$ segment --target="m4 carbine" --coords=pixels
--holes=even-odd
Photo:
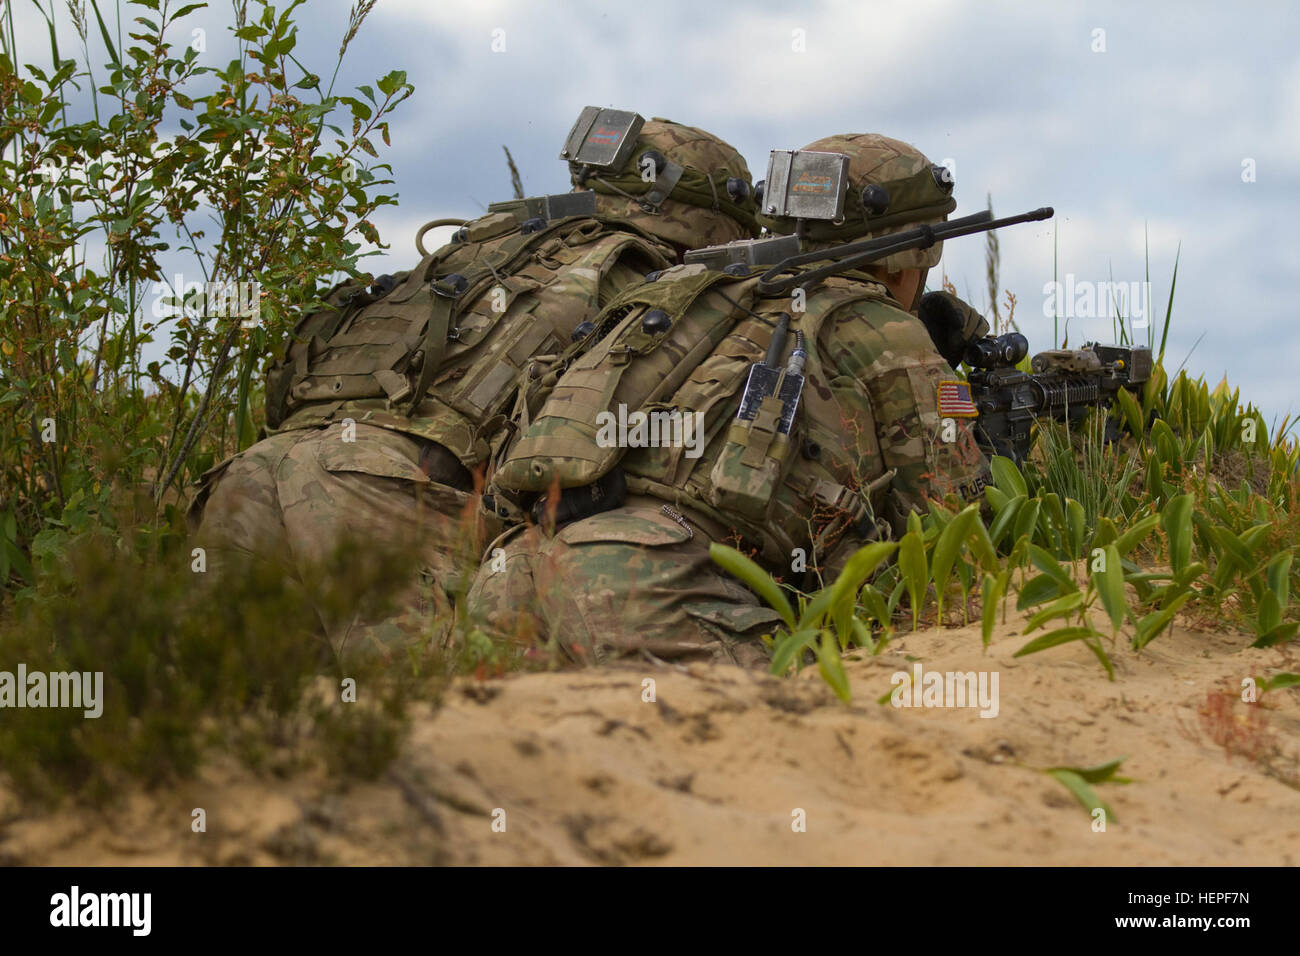
[[[1028,352],[1028,340],[1018,332],[974,340],[967,347],[964,359],[971,369],[968,379],[972,402],[978,414],[975,424],[976,441],[987,455],[998,454],[1022,463],[1030,448],[1032,427],[1037,418],[1047,417],[1066,423],[1078,422],[1092,407],[1107,407],[1121,388],[1135,390],[1149,379],[1153,362],[1149,347],[1088,344],[1079,349],[1049,350],[1034,355],[1028,374],[1015,367]],[[1117,436],[1112,422],[1107,423],[1107,438],[1112,440]]]

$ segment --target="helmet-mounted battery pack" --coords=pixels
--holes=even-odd
[[[630,156],[644,122],[639,113],[594,107],[585,107],[569,133],[559,158],[574,163],[605,169],[621,169]]]
[[[770,155],[760,211],[769,216],[812,220],[839,221],[843,216],[850,158],[843,153],[793,150],[773,150]]]

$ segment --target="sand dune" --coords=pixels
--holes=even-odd
[[[12,797],[0,797],[0,861],[45,864],[413,863],[504,864],[1209,864],[1292,865],[1300,861],[1300,689],[1273,691],[1254,704],[1241,701],[1242,678],[1298,669],[1283,649],[1254,650],[1246,636],[1174,628],[1138,655],[1122,645],[1115,650],[1116,682],[1109,682],[1087,649],[1070,645],[1018,660],[1011,656],[1024,642],[1012,623],[981,653],[978,628],[934,629],[905,636],[878,658],[847,661],[855,702],[842,705],[811,670],[786,681],[721,666],[670,667],[647,664],[459,682],[437,712],[420,704],[411,738],[391,773],[377,783],[345,786],[318,774],[256,777],[227,759],[208,766],[199,778],[168,794],[132,794],[121,809],[98,815],[69,809],[39,818],[19,817]],[[998,716],[983,718],[975,708],[897,708],[875,702],[918,660],[926,671],[997,671]],[[1125,754],[1129,784],[1097,787],[1115,814],[1103,833],[1061,784],[1034,768],[1095,765]],[[207,832],[190,832],[193,807],[207,810]],[[654,680],[655,702],[644,701],[646,679]]]

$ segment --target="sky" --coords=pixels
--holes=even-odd
[[[619,107],[704,128],[734,145],[761,179],[772,148],[791,149],[835,133],[879,132],[911,143],[955,172],[958,216],[984,208],[989,196],[998,215],[1050,205],[1057,218],[1000,231],[1001,286],[1016,296],[1016,320],[1035,350],[1053,347],[1053,268],[1070,308],[1087,313],[1085,296],[1105,299],[1105,282],[1123,283],[1125,311],[1147,314],[1158,343],[1177,258],[1177,285],[1165,365],[1172,371],[1184,362],[1213,387],[1224,374],[1271,422],[1300,410],[1300,331],[1293,288],[1300,277],[1300,7],[1282,0],[1234,4],[825,0],[803,3],[661,0],[653,5],[610,0],[380,0],[351,46],[339,87],[374,81],[391,69],[404,69],[416,92],[391,117],[392,148],[379,152],[391,164],[401,205],[381,210],[374,220],[390,249],[367,266],[376,273],[410,268],[416,260],[413,237],[426,219],[480,215],[487,203],[511,196],[502,145],[510,146],[529,195],[568,190],[567,168],[556,156],[569,128],[584,105]],[[298,55],[329,64],[347,23],[349,0],[310,0],[300,9]],[[933,288],[945,273],[961,295],[988,313],[984,242],[981,236],[952,240],[929,281]],[[1113,319],[1076,314],[1068,328],[1071,345],[1114,339]],[[224,3],[192,20],[213,24],[207,56],[223,65],[232,50],[220,36],[230,18]],[[14,7],[21,25],[45,31],[34,12]],[[1150,300],[1141,293],[1149,260]]]

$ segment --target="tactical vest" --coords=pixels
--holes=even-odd
[[[471,469],[486,460],[503,433],[520,378],[534,357],[564,350],[575,327],[599,313],[603,281],[618,264],[635,269],[635,278],[670,264],[672,250],[629,224],[597,217],[573,217],[552,221],[536,231],[524,232],[517,216],[498,212],[467,225],[463,240],[452,242],[424,258],[415,270],[396,274],[388,290],[368,290],[357,281],[338,285],[324,297],[326,306],[301,320],[283,356],[268,373],[267,431],[315,427],[347,417],[437,441]]]
[[[736,276],[704,270],[702,266],[679,266],[621,295],[597,319],[604,335],[565,372],[492,479],[493,491],[516,496],[586,485],[620,466],[633,493],[649,494],[737,534],[775,564],[788,567],[792,548],[811,548],[810,560],[830,548],[851,527],[859,538],[879,534],[877,519],[892,473],[885,470],[867,392],[855,378],[838,372],[829,357],[838,321],[854,321],[853,303],[870,302],[896,307],[883,286],[862,276],[828,278],[806,297],[804,312],[796,312],[791,297],[758,298],[757,275]],[[773,416],[761,412],[748,423],[736,420],[750,367],[763,360],[781,313],[791,316],[791,330],[802,332],[807,355],[804,387],[789,436],[779,434]],[[690,443],[704,452],[692,458],[684,440],[663,447],[612,447],[600,424],[618,416],[622,404],[630,421],[632,411],[702,415],[703,436]],[[780,362],[784,364],[795,345],[792,333]],[[667,315],[646,321],[657,310]]]

